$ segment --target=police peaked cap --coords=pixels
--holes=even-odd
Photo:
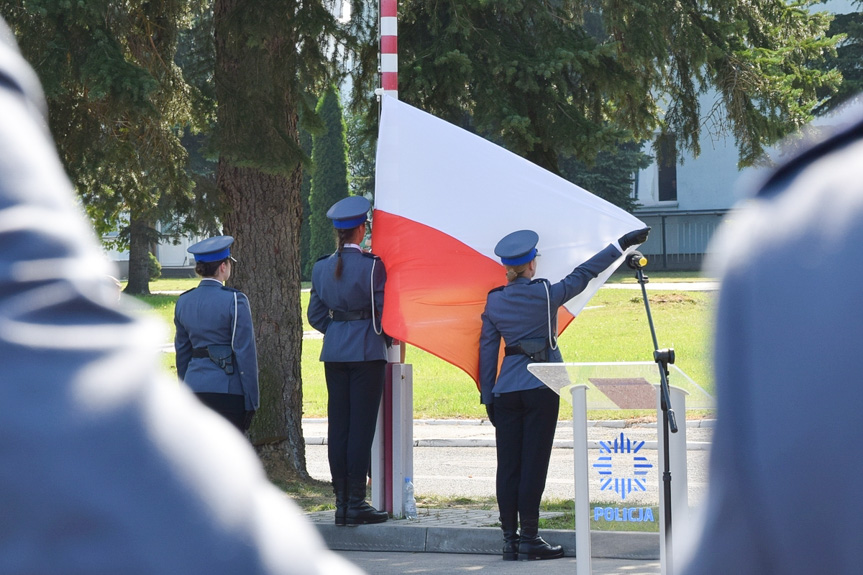
[[[333,224],[336,229],[349,229],[354,228],[364,223],[367,219],[367,214],[371,207],[370,203],[364,196],[350,196],[335,203],[327,212],[327,217],[333,221]]]
[[[501,263],[508,266],[518,266],[529,262],[535,258],[537,254],[536,246],[538,242],[539,238],[538,234],[531,230],[521,230],[510,233],[500,240],[495,247],[494,252],[500,259]]]
[[[196,262],[213,262],[223,260],[230,257],[230,247],[234,241],[233,236],[224,235],[222,236],[215,236],[198,242],[187,249],[188,252],[194,255]]]

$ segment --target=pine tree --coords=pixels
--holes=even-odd
[[[187,153],[181,144],[179,128],[190,122],[188,91],[178,67],[174,63],[178,33],[187,18],[192,2],[179,0],[107,0],[100,2],[57,2],[53,0],[34,0],[23,3],[1,3],[0,11],[16,34],[20,47],[39,75],[49,103],[49,121],[61,158],[81,200],[98,233],[105,234],[123,220],[129,223],[121,229],[118,247],[130,248],[128,293],[148,293],[150,247],[160,237],[154,227],[157,221],[185,208],[192,198],[192,183],[185,170]]]
[[[302,281],[310,281],[312,268],[315,260],[310,250],[311,235],[310,226],[310,201],[312,173],[314,168],[311,162],[312,148],[312,135],[306,130],[300,129],[300,142],[303,153],[310,159],[303,164],[303,172],[301,188],[302,210],[301,236],[300,245],[301,275]]]
[[[300,303],[300,236],[303,217],[301,191],[304,156],[299,140],[299,121],[314,124],[314,99],[310,96],[331,83],[333,71],[331,58],[339,57],[345,35],[322,2],[214,0],[213,10],[215,33],[215,91],[218,104],[218,186],[229,208],[224,217],[225,231],[235,237],[235,253],[239,263],[230,284],[248,295],[252,308],[260,367],[261,407],[250,432],[271,477],[308,477],[302,431],[302,402],[301,371],[303,321]]]
[[[827,65],[831,68],[835,68],[842,74],[843,80],[838,89],[831,86],[825,87],[819,92],[824,98],[816,112],[822,114],[836,109],[843,104],[858,97],[863,88],[863,12],[858,11],[845,14],[837,14],[830,26],[830,35],[844,35],[838,46],[836,55],[828,58]],[[855,1],[856,6],[860,8],[863,2]]]
[[[818,100],[817,91],[838,84],[839,74],[823,67],[823,58],[832,51],[837,39],[826,36],[830,16],[808,10],[817,0],[789,3],[782,0],[705,0],[701,2],[658,0],[566,0],[555,2],[536,0],[405,0],[399,4],[399,97],[408,103],[471,130],[552,171],[559,172],[558,158],[571,156],[589,163],[600,150],[609,150],[626,141],[653,140],[657,132],[675,134],[679,149],[699,154],[699,136],[705,128],[728,134],[737,142],[741,166],[757,161],[765,147],[809,120]],[[377,68],[370,49],[360,54],[366,82]],[[716,94],[710,109],[701,109],[701,96]],[[368,121],[372,123],[376,110],[366,107]]]

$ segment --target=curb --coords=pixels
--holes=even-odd
[[[314,524],[330,549],[340,551],[419,552],[480,554],[499,555],[503,546],[500,528],[424,527],[390,521],[386,523],[353,527],[338,527],[333,524]],[[591,557],[603,558],[639,560],[659,560],[659,533],[591,532]],[[546,540],[563,546],[565,555],[569,557],[576,557],[575,532],[570,530],[544,530],[540,533]]]
[[[493,427],[487,419],[414,419],[414,426],[427,425],[438,425],[471,426],[479,425],[489,427]],[[596,427],[619,428],[634,427],[631,425],[627,425],[627,420],[588,420],[586,423],[588,428]],[[687,428],[711,428],[715,427],[716,419],[694,419],[685,421]],[[315,423],[326,423],[328,418],[303,418],[302,422]],[[646,423],[634,425],[640,427],[656,427],[657,423]],[[571,424],[571,420],[559,420],[558,424],[570,422]]]
[[[442,447],[446,448],[459,447],[496,447],[496,440],[486,439],[424,439],[422,440],[414,440],[413,447]],[[687,451],[709,451],[712,444],[708,442],[687,442]],[[304,437],[306,445],[328,445],[327,438],[320,436]],[[555,440],[552,448],[573,449],[573,440]],[[658,450],[658,441],[645,441],[644,448],[648,450]],[[599,441],[594,440],[588,440],[588,449],[600,449]]]

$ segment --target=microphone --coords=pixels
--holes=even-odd
[[[643,268],[647,265],[648,261],[646,257],[638,251],[635,251],[631,253],[626,262],[628,267],[632,269],[639,269]]]

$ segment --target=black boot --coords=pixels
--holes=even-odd
[[[502,512],[500,518],[504,541],[502,555],[503,561],[516,561],[518,558],[519,536],[517,528],[517,513],[504,515]]]
[[[555,559],[563,557],[564,553],[561,545],[550,545],[538,536],[538,518],[535,520],[522,520],[520,541],[518,549],[519,555],[519,560],[536,560]]]
[[[348,505],[348,501],[347,482],[345,478],[333,478],[333,488],[336,498],[335,525],[340,526],[346,526],[346,513]]]
[[[365,501],[366,490],[365,477],[360,481],[353,481],[349,480],[348,491],[348,503],[345,518],[347,525],[375,524],[387,521],[388,517],[387,512],[377,510]]]

